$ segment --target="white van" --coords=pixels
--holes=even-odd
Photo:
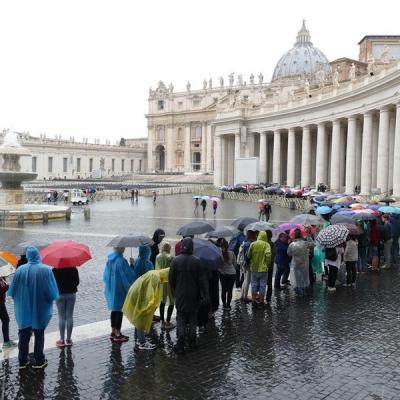
[[[70,202],[74,205],[86,205],[89,203],[89,199],[87,198],[85,193],[81,190],[77,189],[76,190],[72,190],[70,194]]]

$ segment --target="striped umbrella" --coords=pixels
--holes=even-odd
[[[320,232],[316,238],[316,241],[323,247],[328,248],[332,248],[336,247],[345,242],[350,231],[343,225],[337,224],[339,225],[331,225],[324,229],[320,231]]]

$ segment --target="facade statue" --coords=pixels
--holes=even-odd
[[[304,82],[304,91],[307,97],[312,97],[310,93],[310,84],[307,78],[306,78]]]
[[[262,73],[260,72],[258,76],[259,82],[258,82],[260,85],[263,84],[263,80],[264,78]]]
[[[354,63],[352,63],[349,71],[349,80],[352,82],[354,82],[356,78],[356,67]]]
[[[173,93],[174,87],[172,83],[170,83],[169,88],[169,92],[172,93]]]
[[[295,87],[293,86],[291,86],[289,92],[289,100],[291,101],[295,101],[296,97],[295,96]]]
[[[233,86],[234,82],[234,73],[230,73],[229,76],[229,86]]]
[[[383,51],[381,55],[381,60],[383,63],[384,64],[389,64],[390,62],[390,51],[388,46],[386,44],[383,49]]]
[[[375,75],[374,74],[375,64],[375,60],[371,52],[368,56],[367,63],[367,73],[371,76]]]
[[[191,86],[190,81],[188,81],[186,85],[186,88],[187,92],[190,92]]]
[[[207,88],[207,81],[205,78],[203,81],[203,90],[206,90]]]
[[[250,84],[253,85],[254,85],[254,75],[255,74],[251,73],[250,78]]]
[[[239,74],[237,78],[237,84],[240,86],[244,85],[243,84],[243,78],[242,74]]]
[[[324,87],[325,83],[325,72],[322,64],[320,64],[319,68],[315,75],[318,83],[319,88],[321,89]]]
[[[210,78],[208,84],[209,89],[212,89],[212,78]]]
[[[333,86],[336,88],[340,87],[339,86],[339,72],[337,67],[336,67],[334,72],[333,75]]]
[[[100,160],[100,169],[103,170],[105,169],[105,161],[104,157],[101,157]]]
[[[224,87],[224,79],[222,75],[219,79],[220,85],[220,87]]]

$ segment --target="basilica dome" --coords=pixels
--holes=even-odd
[[[293,47],[281,57],[274,70],[272,81],[282,78],[292,78],[304,74],[309,74],[313,75],[317,72],[321,64],[327,74],[331,74],[331,69],[327,58],[324,53],[312,45],[310,34],[305,25],[305,21],[303,19],[303,24],[297,36],[296,42]]]

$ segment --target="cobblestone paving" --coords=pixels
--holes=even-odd
[[[219,311],[216,318],[199,337],[199,351],[178,357],[173,354],[172,346],[175,341],[175,333],[160,333],[158,323],[151,334],[151,340],[159,345],[156,351],[148,353],[134,351],[132,341],[122,345],[111,345],[106,337],[78,343],[70,350],[53,350],[46,352],[50,363],[45,371],[17,371],[17,360],[4,361],[0,373],[0,379],[5,399],[218,399],[354,399],[400,399],[400,342],[398,301],[400,294],[400,271],[388,271],[377,275],[367,274],[360,277],[356,290],[339,287],[336,294],[328,295],[321,284],[316,285],[312,295],[307,298],[295,298],[289,289],[274,295],[271,307],[264,310],[251,310],[250,306],[236,301],[230,313]],[[133,330],[130,335],[133,340]]]

